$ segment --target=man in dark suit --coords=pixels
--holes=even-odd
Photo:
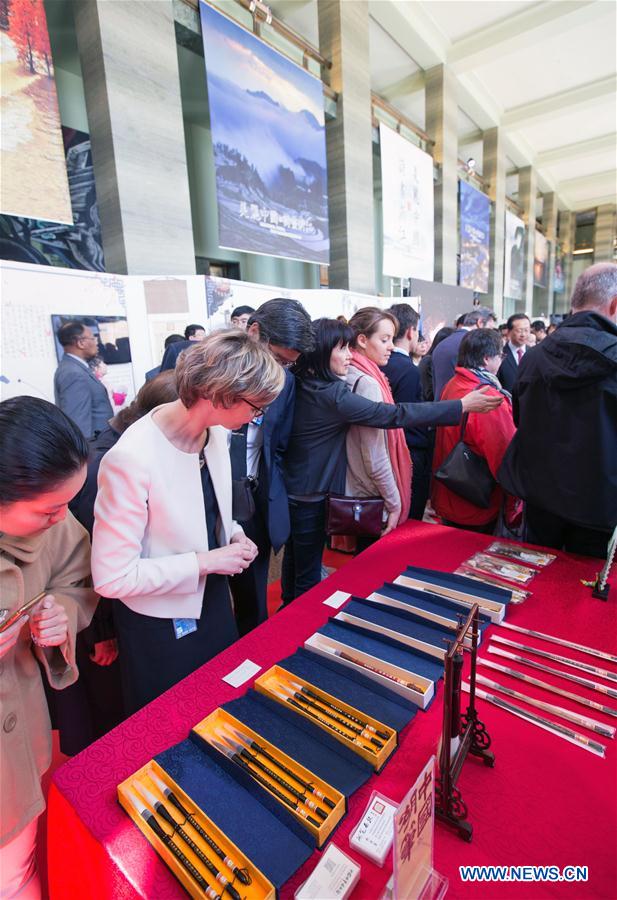
[[[507,341],[504,347],[503,361],[498,371],[497,376],[503,388],[511,393],[518,376],[519,366],[526,352],[530,349],[527,344],[530,333],[530,321],[527,315],[519,312],[510,316],[507,322]]]
[[[93,438],[104,428],[114,413],[105,387],[96,377],[87,361],[97,356],[98,350],[98,341],[90,328],[78,320],[71,320],[60,327],[57,333],[58,340],[64,350],[64,354],[55,373],[54,380],[54,392],[56,405],[77,424],[87,439]]]
[[[466,333],[474,328],[497,328],[496,316],[490,308],[479,307],[465,314],[460,325],[457,319],[457,330],[438,345],[432,353],[433,381],[433,395],[435,400],[439,400],[446,383],[453,377],[460,345]]]
[[[245,532],[258,546],[260,552],[249,568],[230,580],[238,628],[242,636],[267,619],[267,595],[268,573],[271,551],[278,552],[288,539],[290,531],[288,499],[282,473],[282,459],[286,450],[293,422],[295,399],[295,378],[286,370],[284,388],[274,402],[241,431],[232,433],[231,455],[234,481],[249,477],[256,510],[250,519],[241,522]],[[277,298],[265,302],[249,318],[247,332],[252,339],[266,343],[276,360],[287,370],[302,354],[313,348],[313,332],[309,315],[299,302],[289,299]]]
[[[397,319],[399,326],[394,342],[394,349],[387,364],[382,369],[390,384],[395,403],[422,402],[422,394],[419,370],[410,357],[418,340],[419,315],[408,303],[395,304],[387,310]],[[432,443],[430,434],[427,427],[405,428],[405,438],[413,463],[411,502],[409,518],[422,520],[430,489],[432,450]]]

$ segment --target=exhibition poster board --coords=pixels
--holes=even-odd
[[[200,7],[216,180],[219,224],[219,245],[224,248],[321,264],[329,264],[328,196],[323,86],[320,80],[202,0]]]
[[[434,276],[434,208],[433,163],[432,157],[385,125],[380,123],[381,168],[383,200],[383,271],[385,275],[402,278],[413,277],[431,281]]]
[[[459,284],[476,292],[487,293],[489,281],[489,242],[490,220],[490,199],[483,193],[461,179],[459,185],[460,258]]]
[[[8,215],[69,224],[73,223],[53,66],[43,0],[20,0],[0,6],[0,79],[2,87],[1,115],[0,166],[2,173],[0,185],[0,212]]]
[[[506,209],[505,221],[504,283],[504,295],[515,300],[523,299],[524,284],[523,286],[525,249],[524,245],[526,228],[524,221]]]

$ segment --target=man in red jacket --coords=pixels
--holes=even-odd
[[[497,330],[477,329],[467,333],[461,344],[454,376],[447,383],[441,396],[443,400],[459,399],[472,390],[485,385],[489,386],[489,396],[504,395],[504,402],[486,415],[469,414],[464,439],[469,448],[486,460],[493,476],[497,473],[505,452],[515,433],[510,395],[502,389],[496,375],[502,361],[502,338]],[[445,524],[491,534],[497,522],[504,495],[502,489],[495,483],[489,508],[481,508],[453,492],[434,478],[432,490],[432,505]],[[438,469],[460,439],[461,426],[442,426],[437,428],[433,472]]]

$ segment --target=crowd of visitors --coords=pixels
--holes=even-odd
[[[280,298],[232,311],[232,328],[208,333],[197,323],[167,339],[161,366],[150,371],[133,404],[116,415],[90,364],[97,352],[96,336],[82,322],[64,322],[56,337],[65,351],[55,376],[56,405],[26,395],[0,403],[0,623],[33,599],[37,601],[0,634],[3,704],[0,861],[6,897],[28,884],[37,897],[34,851],[37,818],[45,805],[39,779],[50,763],[50,706],[66,752],[75,753],[97,736],[104,717],[95,704],[104,692],[111,717],[105,727],[142,707],[265,619],[270,556],[283,548],[282,601],[285,606],[321,580],[329,497],[344,496],[384,502],[381,532],[332,538],[357,553],[410,518],[423,519],[428,500],[444,524],[489,533],[508,527],[508,503],[525,503],[519,536],[536,544],[602,557],[617,518],[617,265],[590,266],[577,280],[570,315],[556,328],[517,312],[501,327],[490,309],[475,308],[425,341],[420,332],[420,316],[408,303],[359,309],[347,323],[343,317],[312,320],[299,302]],[[461,439],[486,466],[490,497],[483,506],[443,477],[449,457]]]

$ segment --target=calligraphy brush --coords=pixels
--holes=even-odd
[[[216,893],[169,835],[162,829],[155,816],[133,792],[127,788],[126,795],[130,803],[138,814],[144,819],[151,829],[176,858],[184,869],[194,880],[203,891],[209,900],[221,900],[220,895]]]
[[[285,689],[293,692],[293,697],[300,702],[307,704],[317,712],[328,717],[342,725],[350,730],[354,733],[366,739],[380,749],[384,746],[382,742],[372,735],[370,731],[349,722],[328,709],[323,707],[303,694],[300,686],[291,682],[280,685]]]
[[[511,630],[530,636],[531,636],[585,653],[612,662],[617,663],[617,656],[584,645],[551,635],[509,623],[503,622],[498,627]]]
[[[267,766],[255,755],[248,750],[239,742],[225,734],[217,732],[217,736],[228,743],[243,759],[259,768],[277,783],[283,787],[297,799],[303,803],[316,813],[321,819],[327,819],[327,813],[323,810],[312,800],[303,793],[299,791],[283,778]]]
[[[147,775],[157,788],[166,798],[185,818],[213,851],[227,866],[238,880],[244,885],[248,885],[252,883],[252,879],[246,869],[239,868],[233,860],[229,858],[213,839],[206,832],[195,818],[184,806],[173,792],[159,777],[156,773],[150,770]]]
[[[163,803],[140,782],[134,782],[134,788],[165,822],[167,822],[200,860],[234,900],[242,900],[241,896],[228,880],[214,865],[175,819],[171,815]]]
[[[229,747],[223,745],[217,740],[212,738],[208,738],[210,744],[250,775],[256,781],[264,787],[280,800],[317,828],[321,828],[321,823],[315,819],[311,817],[301,805],[295,801],[290,799],[257,772],[237,753]]]
[[[237,740],[242,742],[255,752],[269,760],[277,766],[281,771],[290,776],[307,791],[311,792],[315,796],[319,798],[329,808],[334,809],[336,804],[324,795],[323,792],[313,785],[299,777],[295,772],[283,764],[278,759],[249,736],[239,731],[234,727],[225,722],[225,727],[232,733]]]
[[[511,653],[500,648],[492,645],[488,646],[488,653],[493,653],[518,662],[525,665],[553,675],[558,676],[606,695],[613,698],[617,698],[617,691],[606,686],[582,677],[566,672],[551,667],[519,655]]]
[[[380,675],[405,687],[424,694],[424,689],[419,685],[411,681],[407,681],[386,671],[373,666],[359,659],[352,655],[334,648],[328,650],[328,652],[345,660],[353,663],[362,668]]]
[[[554,661],[602,678],[613,681],[617,681],[617,674],[587,663],[564,656],[539,649],[505,638],[499,635],[490,635],[494,641],[519,650],[524,650],[533,654],[549,660]]]
[[[290,680],[290,684],[310,697],[316,700],[321,704],[328,707],[334,711],[341,714],[353,722],[365,729],[374,733],[380,738],[384,740],[388,740],[390,736],[387,732],[376,729],[373,726],[323,698],[307,687],[296,682]]]
[[[345,738],[346,740],[354,743],[363,749],[375,754],[378,752],[371,746],[362,743],[357,737],[353,737],[315,713],[310,709],[304,706],[291,697],[272,689],[273,694],[305,714],[314,719],[325,727]]]
[[[561,725],[500,698],[476,687],[475,695],[545,730],[555,734],[595,754],[604,758],[606,747],[602,744],[581,734],[566,726]],[[470,686],[464,682],[463,690],[470,693]]]
[[[554,694],[568,698],[580,704],[611,716],[617,717],[617,710],[613,708],[538,679],[519,671],[500,664],[492,660],[478,657],[477,664],[491,668],[509,675],[514,678],[527,683],[532,684]],[[509,659],[512,655],[506,654]],[[500,656],[506,652],[503,650]]]
[[[476,677],[476,682],[531,705],[589,729],[605,737],[613,738],[616,730],[610,726],[605,725],[592,718],[588,717],[559,706],[532,698],[513,689],[502,685],[478,673]]]

